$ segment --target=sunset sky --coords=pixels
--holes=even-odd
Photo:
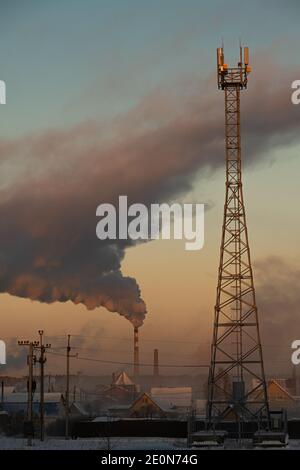
[[[9,357],[5,373],[25,373],[25,359],[16,343],[17,339],[37,339],[37,330],[42,328],[58,354],[63,354],[66,334],[74,335],[72,342],[80,356],[120,362],[132,361],[132,325],[127,319],[102,307],[89,310],[81,303],[51,301],[70,297],[93,307],[109,295],[113,298],[128,290],[134,308],[139,308],[134,299],[137,283],[147,308],[144,324],[140,329],[141,361],[152,363],[153,348],[159,348],[161,364],[206,364],[209,357],[225,188],[224,99],[216,84],[216,48],[224,41],[226,61],[233,66],[237,62],[239,39],[250,48],[252,71],[247,90],[242,93],[242,150],[244,191],[251,250],[267,373],[277,375],[290,371],[290,341],[300,338],[299,285],[300,269],[299,236],[300,107],[291,104],[291,82],[300,78],[299,29],[300,4],[296,1],[275,1],[125,0],[56,0],[49,2],[12,0],[0,3],[0,79],[6,80],[8,104],[0,106],[0,276],[1,338],[7,341]],[[184,251],[184,241],[153,241],[135,246],[102,246],[95,233],[97,205],[103,202],[114,202],[119,194],[128,194],[131,201],[144,203],[177,201],[205,203],[205,246],[200,252]],[[111,373],[122,365],[97,363],[77,359],[72,362],[73,372]],[[47,368],[54,373],[64,371],[64,357],[49,355]],[[168,373],[182,373],[190,369],[167,369]]]

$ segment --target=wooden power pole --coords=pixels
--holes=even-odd
[[[34,391],[33,382],[33,366],[36,360],[34,353],[34,348],[39,347],[39,342],[35,341],[31,342],[27,340],[23,341],[18,341],[18,345],[23,346],[28,346],[28,354],[27,358],[28,368],[28,389],[27,387],[28,394],[27,417],[27,427],[26,431],[28,442],[27,440],[28,446],[31,446],[34,433],[33,430],[33,395]]]
[[[73,357],[77,357],[77,354],[73,355],[70,354],[71,350],[71,345],[70,341],[71,339],[71,335],[68,335],[67,340],[67,350],[66,377],[66,387],[65,408],[65,438],[69,440],[69,423],[70,401],[70,358]]]
[[[40,366],[40,440],[43,441],[44,439],[44,365],[46,361],[46,359],[45,355],[46,349],[51,347],[51,344],[48,344],[44,345],[43,342],[43,330],[39,330],[38,332],[40,337],[40,347],[39,345],[40,352],[40,356],[39,360]]]
[[[28,421],[32,427],[33,421],[33,344],[34,343],[30,342],[29,347],[28,362],[29,370],[28,391]],[[28,445],[31,446],[32,444],[32,437],[31,433],[28,433]]]
[[[68,335],[67,346],[67,356],[66,377],[66,391],[65,412],[65,438],[68,439],[69,437],[69,381],[70,361],[70,353],[71,349],[70,342],[70,335]]]

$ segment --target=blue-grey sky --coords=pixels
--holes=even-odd
[[[153,0],[56,0],[49,2],[34,0],[1,1],[0,32],[0,77],[7,82],[7,107],[1,110],[0,135],[6,137],[55,126],[62,127],[94,116],[107,118],[135,105],[140,98],[162,84],[172,83],[182,77],[200,76],[205,77],[214,70],[215,48],[224,40],[228,59],[235,59],[239,38],[250,46],[252,56],[263,50],[277,50],[278,62],[299,64],[298,41],[298,19],[299,7],[297,2],[247,1]]]

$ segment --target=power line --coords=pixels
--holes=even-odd
[[[148,339],[143,339],[143,342],[148,342],[169,343],[174,343],[193,344],[198,344],[196,345],[204,344],[208,344],[209,346],[210,342],[209,341],[201,342],[197,341],[179,340],[168,340],[153,338],[146,338]],[[102,336],[97,336],[98,339],[102,339],[117,340],[127,341],[131,342],[132,340],[131,338],[125,337]],[[76,338],[86,338],[95,339],[96,336],[84,335],[71,335],[72,337]]]
[[[132,362],[115,361],[92,358],[77,356],[76,358],[80,360],[84,360],[86,361],[103,363],[121,365],[126,365],[131,366],[135,364]],[[182,364],[184,365],[166,364],[161,364],[160,367],[184,368],[209,368],[209,365],[202,364],[194,365],[190,365]],[[49,351],[49,354],[56,355],[54,356],[66,357],[66,355]],[[139,365],[146,367],[153,367],[153,363],[142,363]]]
[[[210,345],[210,341],[202,341],[176,340],[168,340],[162,339],[146,338],[148,339],[143,339],[143,343],[146,342],[169,343],[187,344],[206,345]],[[106,340],[118,340],[131,342],[132,340],[131,338],[123,337],[106,336],[76,335],[69,335],[73,338],[86,338],[93,339],[97,338]],[[265,344],[264,342],[263,348],[286,349],[286,345],[270,344]],[[54,338],[62,340],[65,340],[66,335],[45,335],[46,338]],[[1,338],[4,340],[16,340],[17,344],[17,337],[5,337],[5,336]],[[81,349],[78,347],[73,347],[73,349]],[[65,349],[65,346],[60,348]],[[84,349],[89,349],[87,348],[81,348]]]

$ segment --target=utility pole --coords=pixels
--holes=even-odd
[[[71,335],[68,335],[67,340],[67,354],[66,375],[66,390],[65,411],[65,439],[69,439],[69,416],[70,406],[69,402],[70,388],[70,358],[73,357],[77,357],[77,354],[73,355],[70,354],[71,350],[71,346],[70,341]]]
[[[69,437],[69,377],[70,357],[70,353],[71,349],[70,342],[70,335],[68,335],[67,350],[67,369],[66,374],[67,372],[66,381],[66,394],[65,413],[65,438],[68,439]]]
[[[27,340],[23,341],[18,341],[18,346],[28,346],[29,350],[28,351],[27,361],[28,365],[28,395],[27,418],[27,437],[28,441],[27,442],[28,446],[32,446],[32,440],[34,432],[33,429],[33,395],[34,391],[33,382],[33,366],[36,360],[36,358],[33,353],[34,353],[34,348],[37,348],[39,346],[39,342],[36,341],[32,342]]]
[[[28,361],[29,371],[28,392],[28,422],[32,424],[33,412],[33,408],[32,404],[33,398],[32,390],[33,382],[32,384],[33,378],[33,344],[34,343],[30,342],[29,347]],[[29,432],[28,437],[28,445],[30,446],[32,445],[31,436]]]
[[[51,344],[48,344],[44,345],[43,342],[43,330],[39,330],[38,332],[40,337],[40,356],[39,360],[40,366],[40,440],[43,441],[44,439],[44,365],[46,361],[45,353],[46,349],[51,347]]]

